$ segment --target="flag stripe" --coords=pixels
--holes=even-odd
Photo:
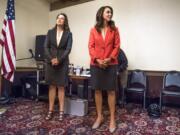
[[[3,45],[3,42],[0,38],[0,44]]]
[[[2,69],[4,73],[7,73],[11,71],[9,70],[11,70],[9,65],[7,56],[5,52],[5,48],[3,48],[3,60],[2,58],[4,65],[4,67]]]
[[[2,34],[0,38],[0,40],[3,40],[1,42],[5,41],[4,40],[5,34],[6,32],[5,31],[7,23],[6,18],[7,20],[7,16],[5,15],[3,23]]]
[[[10,69],[14,69],[13,63],[11,57],[8,46],[7,47],[8,41],[7,43],[7,38],[5,38],[5,45],[7,45],[3,48],[5,48],[5,52],[7,57],[8,62],[7,60],[9,67],[10,65]]]
[[[10,23],[11,25],[11,21],[8,21],[7,28],[7,32],[6,33],[7,41],[6,39],[8,46],[7,47],[8,55],[10,55],[10,57],[8,57],[12,60],[9,62],[12,62],[13,66],[12,68],[14,69],[15,62],[14,51],[13,47],[14,48],[13,46],[13,42],[11,41],[13,41],[11,36],[12,30],[9,26]]]
[[[7,80],[12,80],[12,76],[14,72],[9,72],[9,74],[6,74],[5,77]]]
[[[15,22],[13,21],[8,21],[9,31],[8,35],[9,34],[11,34],[7,37],[11,38],[11,44],[13,44],[8,46],[13,48],[10,49],[11,50],[12,49],[13,50],[13,54],[11,51],[11,55],[12,53],[14,56],[15,50],[15,42],[14,33],[13,24],[11,24]],[[12,56],[12,58],[13,58],[13,57]]]
[[[2,30],[2,37],[1,38],[2,42],[4,42],[4,38],[6,34],[4,30]]]
[[[3,23],[4,23],[5,26],[7,22],[7,16],[5,15]]]

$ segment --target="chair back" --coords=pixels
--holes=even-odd
[[[168,88],[173,87],[176,88],[174,87],[179,88],[180,88],[180,72],[176,71],[170,71],[166,73],[164,77],[163,86],[163,88]]]
[[[128,82],[128,87],[131,87],[144,88],[146,89],[147,87],[147,78],[145,72],[141,70],[133,70],[131,73],[130,78]]]

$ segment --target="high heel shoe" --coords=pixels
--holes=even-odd
[[[116,123],[114,123],[115,126],[112,128],[109,127],[109,131],[110,133],[114,133],[116,131]]]
[[[45,120],[48,120],[52,119],[53,113],[53,111],[48,111],[47,116],[46,114]]]
[[[59,114],[59,121],[63,121],[64,117],[64,111],[60,111]]]
[[[92,129],[96,129],[100,127],[103,123],[104,122],[104,118],[102,117],[99,123],[97,122],[94,123],[92,127]]]
[[[109,128],[109,132],[112,133],[114,133],[116,131],[116,127],[112,128]]]

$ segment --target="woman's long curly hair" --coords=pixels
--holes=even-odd
[[[63,30],[66,31],[70,31],[68,20],[67,15],[64,13],[59,13],[56,18],[57,21],[57,18],[61,15],[63,15],[65,19],[64,21],[64,25]],[[57,28],[57,24],[56,23],[55,28]]]
[[[103,14],[105,9],[108,8],[111,10],[112,15],[113,17],[113,8],[109,6],[103,6],[100,8],[99,9],[97,12],[96,17],[96,22],[95,27],[98,32],[101,33],[101,29],[102,29],[104,24],[102,23],[104,23]],[[111,19],[108,23],[108,26],[113,30],[115,30],[115,22],[112,20]]]

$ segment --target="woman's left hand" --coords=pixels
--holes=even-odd
[[[103,63],[107,65],[109,65],[110,61],[111,63],[111,58],[107,58],[103,60]]]
[[[56,66],[59,64],[59,60],[56,58],[54,58],[53,65]]]

